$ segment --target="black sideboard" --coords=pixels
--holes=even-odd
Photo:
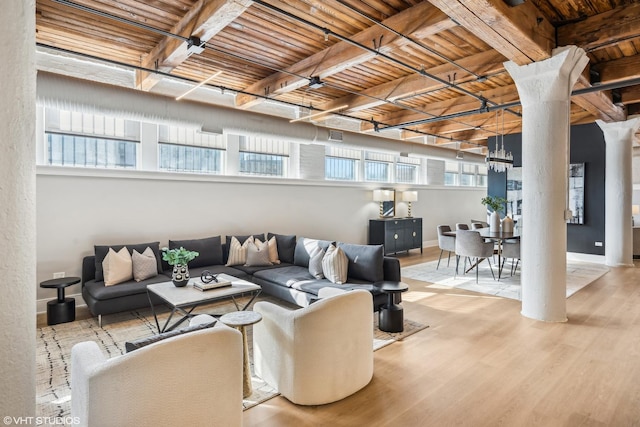
[[[369,235],[368,244],[383,244],[385,255],[399,252],[408,251],[412,249],[418,249],[422,252],[422,218],[391,218],[387,219],[372,219],[369,223]]]

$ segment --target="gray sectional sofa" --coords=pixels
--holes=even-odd
[[[400,265],[398,259],[384,256],[382,245],[360,245],[335,242],[345,253],[348,259],[348,281],[344,284],[335,284],[326,279],[316,279],[309,271],[309,247],[316,245],[326,249],[332,242],[288,235],[268,233],[266,239],[275,238],[281,264],[249,267],[242,265],[226,266],[231,235],[223,243],[220,236],[188,240],[169,240],[169,248],[183,247],[201,254],[188,264],[191,277],[199,277],[203,271],[208,270],[214,274],[224,273],[259,284],[263,292],[302,307],[308,305],[316,298],[320,289],[324,287],[336,287],[342,289],[365,289],[372,293],[375,311],[386,302],[386,297],[374,283],[382,281],[400,281]],[[162,260],[159,242],[121,245],[95,246],[95,255],[84,257],[82,267],[82,295],[91,313],[101,319],[102,315],[149,307],[149,302],[146,290],[147,285],[171,280],[171,267]],[[131,281],[111,286],[105,286],[102,270],[102,262],[110,247],[117,251],[124,246],[131,252],[135,249],[140,253],[150,246],[158,261],[158,275],[140,282]],[[242,243],[249,236],[235,236]],[[261,240],[265,239],[264,235],[256,234]],[[153,299],[154,304],[162,301]]]

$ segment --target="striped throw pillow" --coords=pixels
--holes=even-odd
[[[237,238],[234,236],[231,240],[229,251],[229,256],[226,266],[245,265],[247,258],[247,249],[250,244],[254,244],[254,240],[253,236],[249,236],[241,245]]]
[[[332,243],[327,249],[325,255],[322,260],[322,267],[324,276],[333,283],[339,284],[343,284],[347,281],[348,265],[348,260],[343,250],[337,247]]]

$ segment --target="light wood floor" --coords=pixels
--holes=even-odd
[[[430,328],[375,352],[375,368],[373,381],[361,391],[339,402],[323,406],[305,407],[292,404],[280,396],[244,412],[244,426],[545,426],[640,426],[640,268],[614,268],[608,273],[567,300],[568,323],[545,323],[525,318],[520,314],[521,302],[462,291],[432,288],[425,282],[403,279],[412,287],[404,296],[405,317],[429,324]],[[436,259],[439,252],[434,248],[399,258],[404,266]]]

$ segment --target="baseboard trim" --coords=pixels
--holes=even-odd
[[[586,254],[582,253],[567,252],[567,258],[568,260],[588,262],[596,263],[605,265],[605,256],[603,255]]]

